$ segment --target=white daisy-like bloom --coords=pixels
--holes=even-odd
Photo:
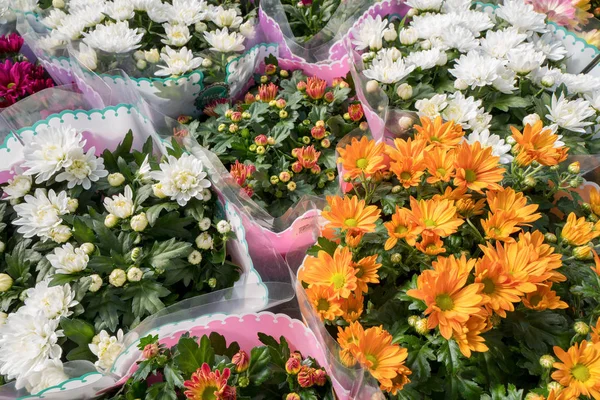
[[[207,174],[203,169],[203,165],[201,161],[195,157],[184,153],[179,159],[172,156],[168,157],[167,161],[160,164],[160,171],[154,171],[150,172],[150,176],[161,184],[164,194],[172,200],[176,200],[180,206],[184,206],[193,198],[203,200],[202,190],[211,187],[210,181],[206,179]]]
[[[26,378],[25,388],[29,393],[36,394],[50,387],[58,385],[70,378],[65,374],[63,364],[59,359],[47,359],[39,366],[39,370],[34,371],[26,375],[25,380]]]
[[[105,14],[107,11],[106,4],[102,3],[98,3],[96,4],[92,4],[82,7],[81,7],[74,11],[71,11],[69,17],[79,22],[84,24],[85,27],[90,28],[102,22],[105,18]]]
[[[231,231],[231,226],[229,222],[225,220],[222,220],[217,223],[217,231],[222,234],[225,234]]]
[[[425,99],[417,100],[415,104],[415,108],[416,108],[419,116],[425,116],[431,119],[435,118],[441,115],[441,112],[446,108],[448,104],[447,99],[447,95],[443,94],[437,94],[429,99]]]
[[[600,111],[600,91],[594,91],[593,93],[584,95],[585,99],[589,102],[592,107],[598,111]]]
[[[414,16],[409,28],[414,29],[420,39],[429,39],[439,37],[443,35],[444,31],[455,24],[454,16],[449,14],[440,14],[428,13],[426,14]]]
[[[474,132],[468,135],[465,141],[472,145],[475,142],[479,142],[482,148],[492,147],[492,154],[500,158],[499,162],[502,164],[510,164],[514,158],[510,153],[512,146],[501,139],[499,135],[494,134],[490,134],[489,130],[486,129],[480,132]]]
[[[126,20],[109,25],[97,25],[95,29],[88,33],[84,33],[84,37],[83,42],[92,47],[110,53],[127,53],[140,47],[140,43],[144,34],[136,29],[130,29]]]
[[[443,0],[408,0],[404,3],[409,6],[419,11],[440,11],[442,6]]]
[[[244,42],[246,37],[237,32],[229,32],[227,27],[209,32],[204,32],[204,37],[210,46],[210,50],[212,51],[224,53],[235,52],[240,52],[244,50]]]
[[[95,366],[101,371],[108,371],[112,366],[118,355],[124,350],[125,346],[123,340],[123,331],[119,330],[116,336],[111,336],[103,329],[98,335],[94,336],[92,343],[88,345],[92,353],[98,357]]]
[[[352,31],[352,44],[354,45],[355,49],[359,51],[368,49],[377,50],[381,48],[383,44],[383,33],[387,28],[389,21],[386,19],[382,19],[381,15],[377,15],[374,19],[370,14],[356,29]]]
[[[60,225],[62,220],[60,216],[68,214],[68,198],[66,192],[60,192],[58,195],[52,190],[47,191],[37,188],[33,195],[25,195],[24,202],[13,206],[18,218],[13,221],[13,224],[19,226],[18,232],[23,234],[25,238],[30,238],[36,236],[45,239],[50,238],[51,230]]]
[[[72,15],[68,15],[56,29],[56,31],[52,31],[52,33],[56,32],[55,38],[65,41],[75,40],[81,38],[83,34],[84,29],[86,28],[86,24],[85,20],[76,18]]]
[[[563,83],[563,73],[560,69],[543,66],[533,71],[529,74],[529,78],[539,86],[541,86],[541,83],[544,78],[550,79],[554,84],[549,87],[548,86],[548,90],[555,91],[557,87]]]
[[[48,35],[40,37],[36,42],[36,46],[45,51],[51,53],[56,49],[60,47],[65,46],[67,43],[62,35],[56,30],[52,30]]]
[[[511,94],[517,89],[515,85],[516,83],[516,73],[512,70],[502,65],[498,69],[498,78],[493,81],[492,86],[497,90],[503,93],[507,94]]]
[[[468,124],[473,132],[480,132],[486,129],[489,129],[491,125],[492,115],[486,112],[482,106],[478,111],[474,118],[468,121]]]
[[[413,65],[417,68],[424,70],[430,69],[436,66],[440,66],[445,65],[447,61],[447,57],[446,53],[438,48],[431,48],[433,49],[413,52],[408,55],[405,59],[406,65]]]
[[[161,24],[170,20],[171,5],[159,1],[155,3],[146,5],[149,7],[145,10],[148,16],[152,21],[157,23],[161,23]],[[176,21],[172,21],[173,23],[178,22]]]
[[[557,40],[551,32],[547,32],[542,35],[537,34],[533,34],[531,39],[534,46],[536,50],[542,52],[548,60],[554,61],[558,61],[564,59],[568,52],[561,40]]]
[[[95,147],[91,147],[86,154],[81,147],[71,151],[68,155],[70,162],[64,167],[64,171],[55,176],[57,182],[67,181],[69,190],[77,185],[81,185],[86,190],[90,190],[92,182],[97,182],[100,178],[108,175],[108,173],[104,168],[104,159],[95,157]]]
[[[89,256],[82,248],[75,248],[71,243],[66,243],[64,246],[55,248],[52,253],[46,256],[56,273],[65,274],[73,274],[82,271],[86,268],[89,261]]]
[[[149,155],[146,155],[146,156],[136,173],[136,177],[143,183],[150,183],[152,180],[149,175],[151,168],[149,161]]]
[[[203,58],[199,57],[194,57],[193,53],[185,47],[183,47],[177,51],[166,46],[163,53],[161,55],[161,59],[167,64],[166,66],[158,65],[160,69],[154,73],[155,75],[160,76],[182,75],[188,72],[195,70],[201,66]]]
[[[213,248],[213,239],[211,235],[207,232],[202,232],[201,234],[196,237],[195,242],[197,247],[204,250],[208,250]]]
[[[68,9],[70,13],[73,13],[82,8],[84,8],[88,6],[100,5],[104,4],[106,0],[69,0],[67,4]]]
[[[452,17],[462,26],[468,29],[477,37],[481,31],[485,31],[494,27],[494,24],[489,15],[486,13],[474,10],[470,10],[466,10],[449,14]]]
[[[136,11],[147,11],[159,6],[160,3],[161,5],[161,0],[129,0],[133,7]]]
[[[105,209],[111,214],[117,217],[122,219],[130,217],[135,211],[135,208],[133,200],[133,193],[131,188],[129,185],[125,187],[124,192],[113,196],[112,198],[105,198],[104,203]]]
[[[97,60],[98,62],[96,51],[92,47],[88,46],[84,43],[79,42],[79,51],[77,54],[77,59],[80,64],[92,71],[94,71],[97,67]]]
[[[206,231],[210,228],[211,224],[211,222],[210,218],[206,217],[204,217],[198,224],[200,230],[202,231]]]
[[[467,129],[471,128],[469,121],[476,118],[477,114],[482,102],[480,99],[476,100],[473,96],[465,97],[462,92],[458,91],[448,97],[448,104],[441,113],[442,118],[448,121],[452,120],[456,123],[460,124],[463,128]]]
[[[471,0],[445,0],[442,5],[442,12],[446,13],[446,14],[455,12],[457,13],[469,10],[472,4]]]
[[[37,175],[36,179],[36,183],[41,183],[47,181],[57,172],[70,164],[69,153],[84,146],[86,142],[82,139],[82,135],[69,125],[61,125],[57,127],[46,126],[35,135],[29,135],[23,138],[24,144],[24,160],[23,167],[28,168],[24,173],[28,175]]]
[[[506,66],[519,75],[525,75],[538,68],[545,62],[545,55],[541,52],[535,51],[534,46],[529,43],[518,46],[510,50],[507,54],[506,58],[508,62]]]
[[[65,12],[59,9],[52,9],[47,16],[42,19],[42,23],[48,28],[55,29],[62,24],[62,21],[68,16]]]
[[[17,174],[8,180],[8,184],[2,188],[6,196],[2,199],[6,200],[19,199],[28,194],[31,189],[32,185],[32,177],[28,175],[21,174]]]
[[[563,73],[561,76],[561,82],[565,84],[569,92],[569,93],[586,94],[592,93],[600,90],[600,78],[593,76],[589,74],[577,74]]]
[[[456,61],[454,67],[448,71],[456,78],[460,79],[473,89],[477,87],[482,87],[492,85],[495,80],[499,77],[499,71],[503,66],[503,61],[497,59],[471,50],[469,53],[461,55]]]
[[[174,0],[168,12],[168,18],[170,23],[179,23],[188,26],[192,25],[200,21],[205,19],[208,11],[208,6],[205,0]]]
[[[516,28],[522,33],[527,33],[531,31],[542,33],[547,31],[545,19],[546,19],[545,14],[537,13],[531,4],[527,4],[522,0],[505,0],[496,10],[496,16],[504,20]]]
[[[135,17],[134,7],[133,3],[129,0],[113,0],[112,2],[108,2],[106,6],[106,13],[113,19],[117,21],[125,21],[131,19]]]
[[[238,15],[238,11],[233,8],[227,9],[227,10],[220,6],[219,6],[210,11],[210,17],[211,21],[215,23],[218,27],[222,28],[227,27],[231,29],[235,29],[239,28],[243,21],[242,17]]]
[[[404,60],[400,57],[395,59],[392,51],[385,51],[389,49],[382,49],[377,55],[375,59],[372,62],[368,69],[364,70],[363,73],[367,78],[376,80],[382,83],[389,84],[398,82],[406,77],[415,69],[415,65],[405,65]]]
[[[546,106],[550,113],[545,117],[557,126],[564,129],[575,132],[585,133],[585,127],[593,124],[593,121],[585,121],[589,118],[596,115],[596,111],[591,107],[589,102],[581,98],[574,100],[569,100],[565,98],[563,93],[558,99],[554,93],[552,96],[552,101],[550,106]]]
[[[62,331],[57,331],[60,319],[48,320],[42,313],[34,314],[25,312],[27,307],[22,307],[15,313],[9,314],[6,323],[0,326],[0,374],[4,375],[9,379],[17,378],[16,386],[17,390],[26,386],[28,375],[33,372],[40,371],[43,367],[46,360],[51,359],[60,359],[62,352],[61,346],[57,343],[59,337],[63,336]]]
[[[60,319],[62,317],[68,317],[73,313],[69,309],[79,304],[75,299],[75,292],[73,292],[68,284],[61,286],[48,286],[48,282],[43,281],[37,283],[35,287],[27,290],[25,300],[26,312],[33,315],[41,314],[48,320]]]
[[[443,31],[442,35],[438,37],[434,37],[430,39],[433,46],[443,50],[455,49],[462,53],[465,53],[478,47],[479,43],[478,39],[476,39],[473,33],[468,29],[459,25],[455,25],[449,27]]]
[[[515,28],[508,28],[496,31],[490,30],[486,32],[486,36],[480,40],[480,46],[483,51],[490,56],[497,58],[505,58],[508,52],[522,43],[527,39],[527,35],[523,33],[519,33]]]
[[[239,28],[240,33],[249,39],[253,39],[256,35],[256,22],[254,18],[251,18],[245,22],[240,25]]]
[[[190,32],[187,26],[178,24],[172,25],[168,23],[162,25],[165,30],[166,39],[161,39],[161,42],[168,45],[179,47],[181,47],[187,44],[191,38]]]

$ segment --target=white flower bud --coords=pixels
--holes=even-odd
[[[68,241],[71,237],[72,235],[71,229],[67,226],[63,225],[59,225],[53,228],[52,228],[49,235],[51,239],[57,243],[64,243]]]
[[[207,29],[207,25],[203,22],[197,22],[194,27],[195,31],[199,33],[205,32]]]
[[[413,125],[413,121],[410,117],[404,116],[398,120],[398,125],[401,130],[405,130],[410,129]]]
[[[512,136],[508,136],[506,139],[507,144],[513,145],[517,142],[516,141]]]
[[[398,35],[395,29],[391,28],[387,28],[383,33],[384,40],[388,41],[389,42],[396,40],[398,37]]]
[[[106,227],[111,228],[115,226],[116,226],[119,221],[119,218],[112,214],[108,214],[105,218],[105,219],[104,223]]]
[[[375,80],[371,80],[366,83],[366,89],[368,93],[375,93],[379,88],[379,82]]]
[[[400,41],[403,45],[413,45],[418,39],[418,35],[417,31],[413,28],[406,28],[401,30],[400,31],[399,35]]]
[[[368,61],[372,59],[375,55],[375,53],[373,52],[366,52],[361,55],[361,57],[364,61]]]
[[[7,291],[12,287],[13,283],[13,279],[8,274],[2,273],[0,275],[0,292],[5,292]]]
[[[79,204],[77,199],[71,198],[69,198],[67,202],[67,209],[69,213],[74,213],[77,209]]]
[[[202,190],[202,197],[204,201],[208,201],[211,200],[212,196],[212,192],[210,191],[211,190],[206,188]]]
[[[120,173],[113,173],[109,175],[108,175],[107,179],[109,184],[113,187],[117,187],[121,185],[125,182],[125,176]]]
[[[522,122],[525,127],[528,124],[532,126],[539,121],[540,121],[541,118],[540,117],[537,113],[533,113],[524,117]]]
[[[131,267],[127,272],[127,280],[131,282],[137,282],[141,280],[143,276],[143,273],[141,269],[137,267]]]
[[[196,250],[195,250],[191,252],[188,257],[188,262],[193,265],[199,265],[202,260],[202,256],[200,252]]]
[[[55,8],[60,9],[65,7],[65,3],[64,0],[52,0],[52,6]]]
[[[141,213],[137,215],[136,215],[131,218],[130,225],[133,230],[137,232],[142,232],[148,225],[148,220],[145,213]]]
[[[139,70],[143,70],[147,68],[147,62],[144,60],[138,60],[136,64],[136,66]]]
[[[420,46],[423,50],[427,50],[431,49],[431,42],[429,40],[425,40],[420,43]]]
[[[552,76],[548,75],[547,75],[543,77],[541,81],[542,86],[547,87],[551,87],[555,84],[555,80]]]
[[[213,63],[212,62],[210,59],[206,58],[204,59],[203,59],[201,64],[203,68],[204,67],[207,68],[211,67]]]
[[[407,12],[406,16],[410,18],[411,17],[418,15],[419,13],[418,9],[414,8],[412,8]]]
[[[110,273],[109,278],[109,283],[112,285],[116,287],[120,287],[124,285],[126,281],[127,277],[125,271],[121,269],[115,269]]]
[[[465,90],[469,87],[466,81],[462,79],[459,78],[454,81],[454,88],[458,90]]]
[[[155,48],[152,49],[148,51],[144,51],[144,59],[149,63],[150,63],[154,64],[159,62],[160,60],[160,55],[157,49]]]
[[[3,253],[5,250],[6,246],[4,242],[0,241],[0,253]]]
[[[137,61],[145,59],[145,55],[144,51],[138,50],[134,52],[133,57],[136,61]]]
[[[209,229],[211,225],[211,221],[208,217],[204,217],[198,224],[200,230],[205,231]]]
[[[403,100],[407,100],[411,98],[413,94],[413,89],[411,85],[406,83],[402,83],[404,84],[399,85],[397,89],[397,95]]]
[[[446,52],[442,51],[436,62],[436,66],[443,66],[447,63],[448,59]]]
[[[0,312],[0,326],[4,325],[5,324],[8,317],[8,316],[9,315],[4,312]]]
[[[89,277],[91,279],[91,283],[89,289],[87,289],[91,292],[96,292],[101,288],[103,281],[101,277],[97,274],[94,274]]]
[[[94,244],[87,242],[88,243],[83,243],[80,247],[81,250],[88,255],[92,254],[95,249],[95,248]]]
[[[162,188],[162,184],[161,183],[157,183],[152,186],[153,192],[153,193],[156,197],[161,199],[166,197],[166,195],[163,190]]]
[[[222,234],[225,234],[231,231],[231,226],[228,221],[224,220],[222,220],[217,223],[217,231]]]
[[[197,237],[195,241],[197,247],[205,250],[212,249],[213,245],[213,240],[211,236],[211,235],[206,232],[204,232],[197,236]]]

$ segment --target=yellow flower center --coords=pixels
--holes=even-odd
[[[454,305],[454,303],[451,297],[447,294],[441,294],[437,296],[436,297],[435,301],[438,307],[443,311],[448,311],[453,309]]]
[[[588,367],[583,364],[579,363],[573,366],[570,371],[573,377],[577,380],[581,382],[586,382],[590,377],[590,373]]]
[[[424,224],[425,222],[426,227],[432,227],[437,225],[435,221],[431,219],[425,219]]]
[[[440,168],[442,167],[438,168],[437,168],[436,172],[441,175],[442,175],[442,176],[446,174],[446,172],[447,172],[445,168]]]
[[[495,285],[493,281],[491,279],[487,278],[485,278],[482,282],[484,285],[483,293],[487,294],[491,294],[494,293],[495,289]]]
[[[466,171],[465,169],[465,180],[469,183],[475,182],[477,178],[477,174],[472,170],[471,169],[467,169]]]
[[[368,165],[368,160],[365,158],[361,158],[356,161],[356,166],[361,169],[365,169]]]
[[[317,307],[316,307],[318,311],[325,311],[329,310],[330,305],[328,300],[323,298],[322,298],[318,300]]]
[[[430,244],[426,246],[426,250],[432,251],[437,250],[437,246],[434,244]]]
[[[400,174],[400,178],[403,180],[410,180],[412,176],[411,175],[410,173],[405,171]]]
[[[408,230],[409,229],[405,226],[400,225],[395,228],[395,233],[398,234],[403,234],[407,232]]]
[[[346,280],[343,274],[339,273],[336,273],[332,275],[331,280],[334,285],[335,289],[341,289],[345,284]]]
[[[351,227],[356,227],[358,225],[358,221],[354,218],[349,218],[344,221],[344,223],[345,225]]]
[[[374,370],[377,368],[378,362],[377,358],[374,355],[368,354],[364,357],[372,364],[369,368],[370,370]]]
[[[7,86],[8,89],[14,88],[12,87],[16,86],[16,84],[11,82],[11,84],[10,82]]]

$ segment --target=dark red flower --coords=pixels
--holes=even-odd
[[[18,53],[23,45],[24,41],[22,37],[16,33],[10,33],[12,34],[0,36],[0,54],[11,53]]]

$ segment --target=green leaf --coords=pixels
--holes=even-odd
[[[120,157],[124,157],[130,153],[133,142],[133,134],[132,130],[129,130],[126,134],[122,142],[118,145],[116,149],[112,154],[113,154],[115,158]]]
[[[66,284],[78,279],[80,275],[72,274],[54,274],[51,279],[49,283],[49,286],[57,286]]]
[[[148,220],[150,226],[153,226],[160,214],[162,210],[173,211],[179,208],[178,204],[174,202],[169,202],[165,203],[158,204],[150,207],[146,210],[146,216]]]
[[[92,256],[89,260],[87,267],[97,272],[109,274],[114,268],[115,263],[111,257],[107,256]]]
[[[96,238],[93,231],[79,218],[75,218],[73,221],[73,229],[72,231],[74,239],[80,243],[84,243],[88,242],[93,243],[95,242]]]
[[[173,211],[157,219],[152,229],[147,233],[154,238],[178,238],[187,240],[192,238],[190,232],[189,225],[195,221],[192,217],[181,217],[178,212]]]
[[[227,346],[225,336],[221,335],[216,332],[212,332],[209,336],[210,342],[215,354],[219,355],[226,356],[231,359],[240,349],[239,344],[236,342],[231,343],[228,348]]]
[[[407,365],[413,372],[410,380],[421,381],[426,381],[431,375],[431,367],[429,361],[433,361],[436,360],[435,352],[425,344],[424,345],[417,347],[412,351],[409,350],[408,354]]]
[[[151,280],[143,280],[138,282],[132,283],[124,290],[122,298],[126,300],[132,299],[131,308],[133,313],[136,317],[141,318],[146,315],[154,314],[164,308],[164,303],[159,299],[170,294],[170,291],[159,283]]]
[[[210,341],[206,335],[201,340],[199,345],[194,338],[186,337],[182,337],[176,346],[177,348],[177,354],[174,359],[184,376],[189,376],[194,372],[201,367],[203,363],[207,363],[212,367],[214,360],[214,353],[211,346]]]
[[[95,335],[95,331],[93,326],[87,322],[79,319],[73,319],[61,318],[60,325],[63,330],[65,336],[70,340],[78,344],[87,346],[92,340]]]
[[[513,384],[508,384],[508,390],[502,385],[498,385],[494,387],[491,391],[491,396],[486,394],[481,397],[481,400],[523,400],[524,390],[517,390]]]
[[[118,239],[114,232],[105,226],[103,222],[98,221],[94,220],[93,224],[94,228],[93,229],[96,234],[96,237],[94,241],[100,248],[106,251],[121,249],[121,244]]]
[[[167,269],[169,265],[170,260],[175,258],[186,257],[191,253],[191,248],[192,244],[188,242],[179,242],[174,238],[163,242],[155,242],[149,254],[148,262],[155,268]]]
[[[138,364],[138,369],[134,372],[133,376],[132,376],[134,380],[146,380],[148,376],[154,369],[154,364],[152,360],[144,360]]]
[[[531,103],[531,101],[527,99],[510,94],[502,95],[497,98],[493,103],[493,107],[505,112],[508,112],[509,108],[523,108],[528,107]]]
[[[258,386],[268,380],[271,375],[271,371],[268,367],[271,359],[268,348],[263,346],[259,347],[256,347],[251,350],[250,361],[248,372],[250,381],[255,385]]]
[[[90,296],[90,302],[86,308],[86,314],[93,318],[95,323],[95,327],[97,331],[105,329],[115,332],[119,324],[119,318],[124,312],[128,311],[129,308],[117,293],[121,294],[121,289],[109,287]]]
[[[172,387],[184,388],[183,384],[184,380],[182,374],[177,368],[176,369],[172,363],[167,363],[164,368],[164,376],[168,384]]]
[[[97,356],[93,354],[87,345],[80,345],[67,353],[66,358],[69,361],[83,360],[92,361],[97,360]]]
[[[309,255],[317,256],[319,251],[326,251],[329,255],[333,256],[338,245],[334,242],[324,237],[319,237],[318,241],[318,245],[312,247],[308,252]]]
[[[28,239],[20,240],[10,254],[6,254],[5,258],[7,265],[6,271],[15,281],[19,279],[25,281],[29,279],[30,275],[29,271],[30,263],[27,258],[31,251],[27,249],[32,241]]]
[[[144,185],[136,190],[134,198],[134,204],[138,206],[142,206],[143,202],[147,200],[153,192],[152,185]]]

